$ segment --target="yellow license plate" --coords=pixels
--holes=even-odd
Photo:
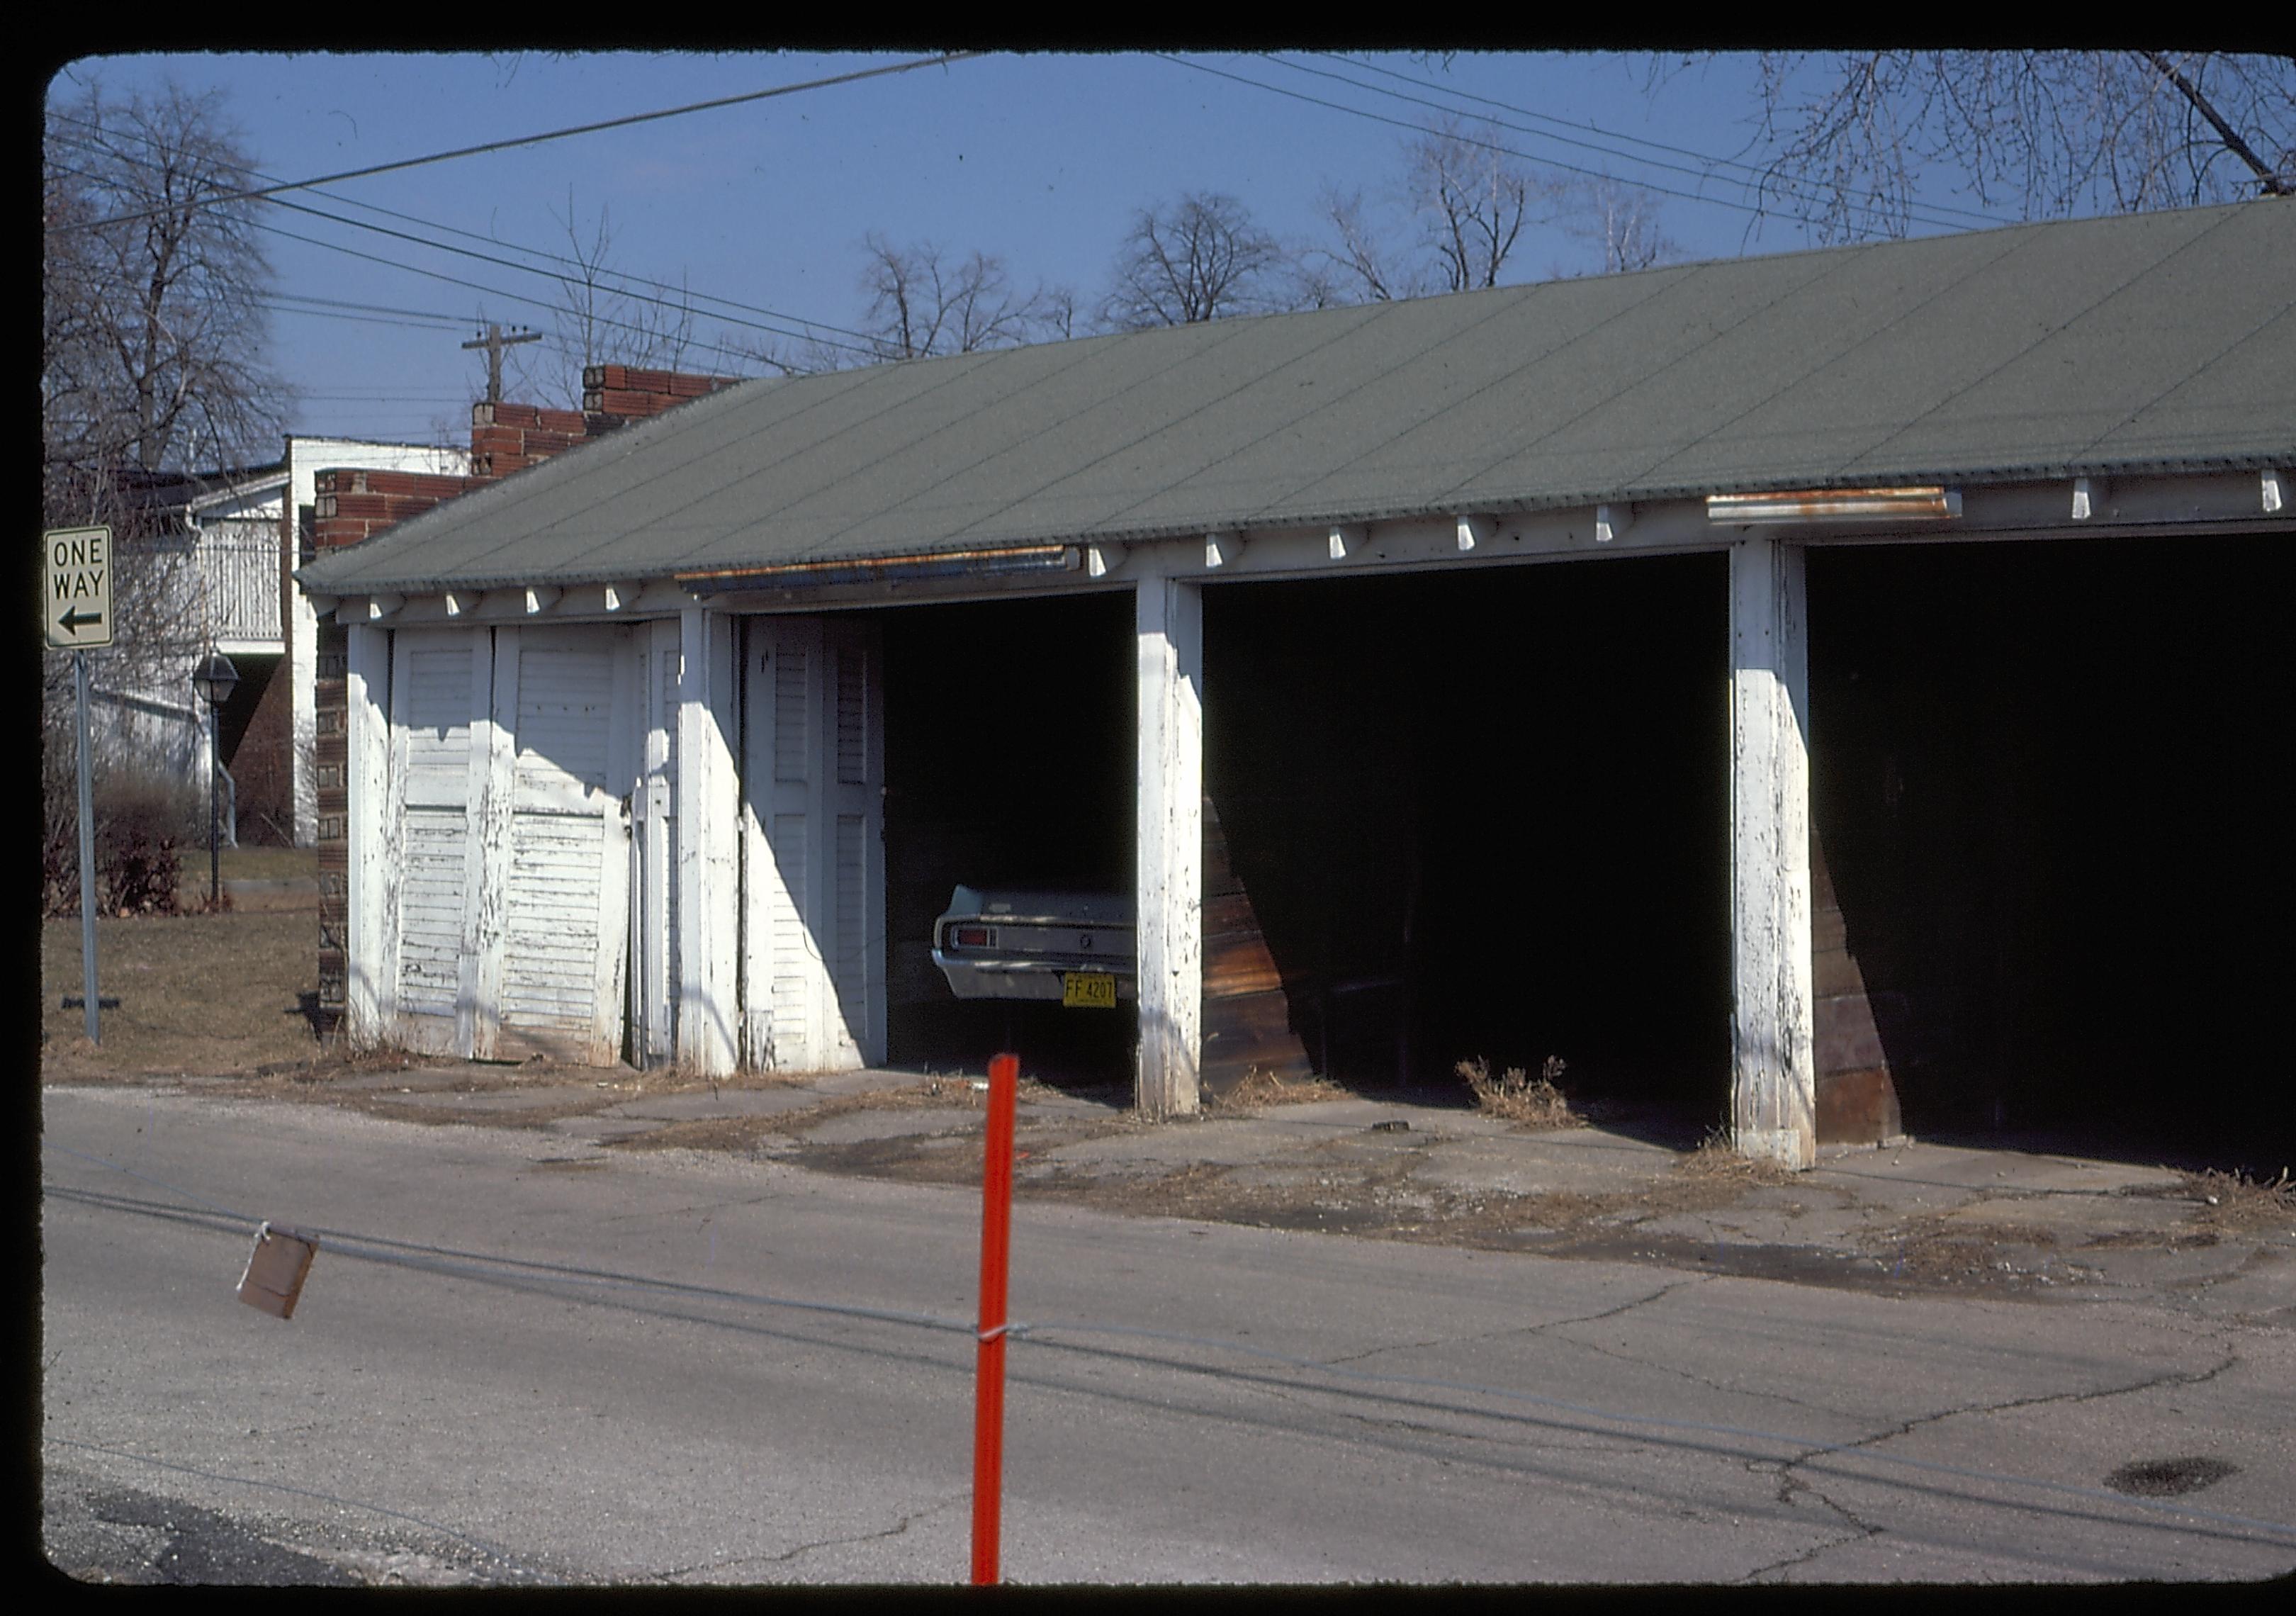
[[[1098,973],[1063,972],[1062,979],[1064,1007],[1115,1007],[1117,1004],[1116,979],[1112,974]]]

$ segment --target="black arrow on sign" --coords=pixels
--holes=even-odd
[[[59,619],[60,625],[67,630],[76,632],[79,625],[94,625],[102,623],[103,618],[102,612],[84,613],[75,605],[68,609],[67,613]]]

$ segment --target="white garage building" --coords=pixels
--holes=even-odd
[[[1130,597],[1140,1103],[1153,1115],[1194,1110],[1206,1061],[1205,710],[1231,697],[1206,677],[1206,596],[1226,590],[1292,590],[1305,611],[1324,581],[1629,566],[1658,556],[1713,557],[1712,634],[1726,651],[1710,711],[1729,789],[1711,857],[1726,860],[1730,1112],[1742,1150],[1806,1166],[1818,1141],[1824,1016],[1866,1014],[1858,987],[1823,987],[1812,871],[1808,557],[1833,546],[1959,546],[1988,541],[2296,539],[2296,206],[2267,200],[2231,207],[2015,228],[1105,337],[739,386],[632,426],[305,565],[301,586],[348,628],[348,1021],[357,1036],[471,1057],[545,1048],[589,1059],[821,1070],[886,1059],[890,979],[909,939],[887,935],[885,665],[914,609],[1046,596]],[[988,639],[946,669],[950,709],[1046,699]],[[1531,685],[1461,693],[1493,716],[1541,700]]]

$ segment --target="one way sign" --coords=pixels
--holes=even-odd
[[[43,609],[47,644],[53,648],[76,649],[111,645],[113,638],[111,532],[106,526],[47,531],[44,537],[45,585]]]

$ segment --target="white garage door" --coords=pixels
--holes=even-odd
[[[573,626],[558,628],[399,630],[393,637],[390,831],[396,848],[385,876],[396,889],[384,917],[390,956],[385,1023],[390,1036],[413,1049],[482,1058],[537,1052],[601,1064],[619,1057],[627,933],[629,758],[627,631]]]

